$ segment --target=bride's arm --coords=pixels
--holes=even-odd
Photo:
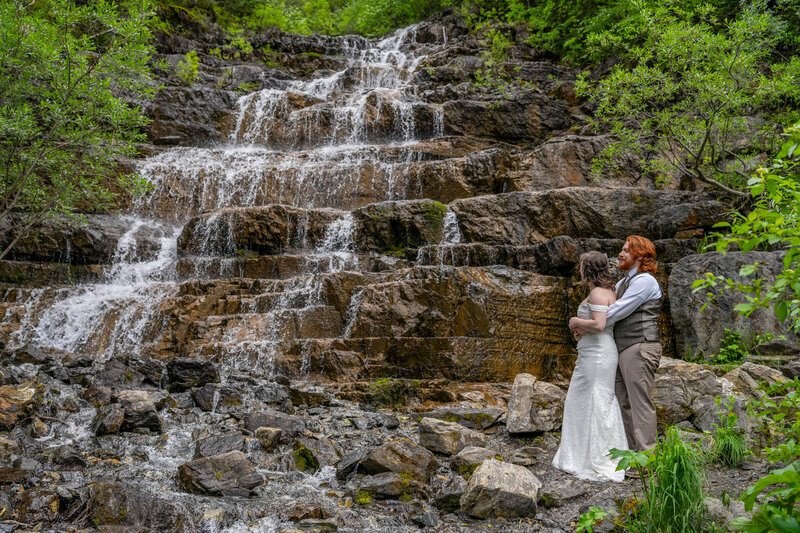
[[[597,311],[591,310],[592,319],[585,319],[577,317],[572,317],[569,322],[569,328],[579,328],[588,332],[599,332],[604,330],[606,325],[607,311]],[[596,289],[589,294],[589,304],[607,306],[609,305],[609,296]]]

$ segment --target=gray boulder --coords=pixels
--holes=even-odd
[[[120,429],[123,431],[129,431],[139,428],[146,428],[159,433],[162,431],[162,422],[158,414],[155,406],[147,391],[139,390],[126,390],[115,394],[120,407],[124,410],[124,420]]]
[[[468,446],[483,446],[487,440],[483,434],[460,425],[454,422],[448,422],[433,418],[426,418],[419,423],[420,445],[431,451],[451,455],[457,453]]]
[[[720,348],[725,328],[740,332],[746,338],[759,334],[770,333],[785,336],[796,345],[797,337],[780,322],[771,310],[759,309],[746,318],[733,310],[737,304],[745,302],[744,296],[734,291],[722,292],[701,313],[701,309],[707,300],[704,291],[692,292],[692,283],[704,277],[707,272],[719,276],[729,277],[737,281],[746,281],[753,278],[742,278],[737,274],[742,266],[754,263],[759,263],[757,275],[768,283],[774,281],[776,276],[782,269],[782,252],[749,252],[745,254],[736,252],[727,254],[711,253],[686,256],[673,267],[669,279],[669,304],[677,342],[677,353],[682,354],[700,354],[711,355],[717,353]]]
[[[488,459],[494,458],[498,455],[496,451],[484,447],[468,446],[459,451],[451,460],[450,465],[454,470],[467,477],[473,473],[475,469]]]
[[[461,511],[478,519],[495,518],[510,518],[522,516],[532,516],[536,514],[539,494],[542,484],[527,468],[493,459],[489,459],[476,469],[469,481],[467,488],[460,501]]]
[[[534,376],[525,373],[516,375],[509,401],[507,423],[509,433],[514,434],[551,431],[560,427],[563,416],[563,408],[566,395],[561,389],[554,385],[544,382],[538,382]]]

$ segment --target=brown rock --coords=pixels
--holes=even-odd
[[[390,441],[373,451],[359,464],[359,470],[369,474],[379,474],[385,472],[391,472],[407,475],[419,481],[426,482],[437,465],[436,461],[432,453],[409,440],[404,438],[399,438]]]
[[[5,386],[0,386],[0,429],[7,430],[13,429],[17,423],[31,415],[42,398],[44,391],[44,387],[39,385],[35,382],[16,386],[11,385]]]
[[[188,492],[217,496],[235,496],[250,497],[252,489],[264,483],[262,476],[256,472],[255,468],[247,459],[241,451],[232,451],[224,454],[197,459],[180,466],[178,470],[178,482],[182,489]]]

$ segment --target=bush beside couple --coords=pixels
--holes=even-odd
[[[653,449],[657,441],[656,412],[652,397],[654,377],[662,353],[657,321],[663,294],[653,275],[656,271],[654,244],[647,239],[639,236],[629,236],[619,256],[619,269],[628,274],[615,284],[610,272],[607,256],[599,251],[582,254],[580,261],[581,280],[590,290],[589,296],[578,306],[577,316],[570,319],[569,326],[578,341],[578,356],[565,401],[561,442],[552,465],[582,479],[622,481],[624,476],[635,477],[633,472],[616,471],[616,462],[611,460],[608,453],[611,448],[641,450]]]

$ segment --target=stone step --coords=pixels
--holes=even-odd
[[[31,261],[19,261],[1,260],[0,265],[0,284],[6,284],[30,287],[44,287],[56,285],[68,285],[78,283],[98,283],[102,279],[104,272],[108,269],[108,265],[95,264],[85,265],[73,265],[65,263],[47,263]]]
[[[419,379],[443,378],[464,381],[509,382],[517,373],[526,372],[548,379],[569,374],[575,358],[574,349],[559,342],[546,343],[541,340],[491,337],[368,337],[364,338],[308,338],[277,345],[256,341],[239,345],[234,349],[213,343],[197,346],[195,353],[235,367],[245,360],[252,368],[267,369],[273,373],[284,375],[292,379],[333,380],[396,378]]]
[[[570,187],[544,192],[516,192],[469,198],[452,202],[449,207],[455,213],[462,244],[479,243],[499,247],[521,247],[538,245],[557,238],[619,240],[631,234],[646,236],[652,240],[689,239],[702,235],[718,222],[728,217],[726,205],[705,196],[677,191],[652,191],[632,188],[608,189],[593,187]],[[390,254],[414,260],[419,248],[440,245],[443,241],[444,219],[448,206],[429,200],[414,200],[371,204],[348,213],[327,209],[301,209],[278,205],[249,208],[230,208],[196,217],[186,225],[178,242],[181,255],[231,255],[241,250],[270,255],[281,254],[302,248],[320,248],[334,230],[342,232],[338,239],[347,238],[353,252]]]

